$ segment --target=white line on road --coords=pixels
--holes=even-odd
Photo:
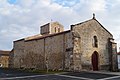
[[[29,78],[37,77],[44,76],[49,76],[47,75],[35,75],[31,76],[27,76],[15,77],[4,78],[0,78],[0,80],[4,80],[9,79],[7,80],[16,79]]]
[[[55,75],[65,77],[74,78],[79,79],[90,80],[95,80],[93,79],[81,77],[72,76],[64,75],[55,74]]]
[[[119,78],[120,76],[113,76],[115,77],[111,77],[99,79],[96,80],[106,80],[110,79]]]

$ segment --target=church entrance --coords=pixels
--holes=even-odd
[[[98,57],[99,57],[97,52],[95,51],[92,55],[92,61],[91,59],[92,63],[93,71],[97,71],[98,69]]]

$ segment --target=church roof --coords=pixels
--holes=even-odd
[[[66,33],[71,31],[72,30],[69,30],[65,31],[57,33],[50,34],[38,36],[35,35],[35,38],[33,35],[32,38],[26,37],[28,38],[23,38],[15,41],[13,42],[23,41],[21,40],[29,41],[41,39],[48,37],[56,36],[57,35]],[[39,35],[39,34],[38,33],[38,35]]]
[[[26,37],[25,40],[29,40],[37,38],[43,36],[41,34],[37,34],[37,35]]]
[[[10,52],[11,51],[6,51],[0,50],[0,55],[8,56]]]
[[[70,32],[70,30],[66,30],[68,31],[65,31],[57,33],[49,34],[36,37],[31,39],[26,40],[24,41],[29,41],[41,39],[48,37],[50,37],[62,34],[69,32]]]

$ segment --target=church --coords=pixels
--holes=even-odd
[[[58,22],[51,22],[41,26],[40,29],[40,34],[35,35],[24,38],[14,41],[13,48],[13,54],[14,52],[13,61],[13,66],[11,67],[18,68],[28,68],[44,70],[48,69],[49,70],[55,70],[80,71],[85,70],[89,71],[91,70],[95,71],[102,70],[108,70],[115,71],[117,68],[117,45],[114,41],[113,35],[104,27],[98,21],[95,17],[95,14],[93,14],[93,18],[83,22],[75,24],[70,26],[70,30],[64,31],[64,27]]]

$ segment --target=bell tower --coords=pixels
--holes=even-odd
[[[58,33],[64,31],[64,29],[63,25],[59,24],[61,23],[55,22],[51,22],[46,24],[42,26],[41,26],[40,30],[40,34],[43,35],[51,34]]]

